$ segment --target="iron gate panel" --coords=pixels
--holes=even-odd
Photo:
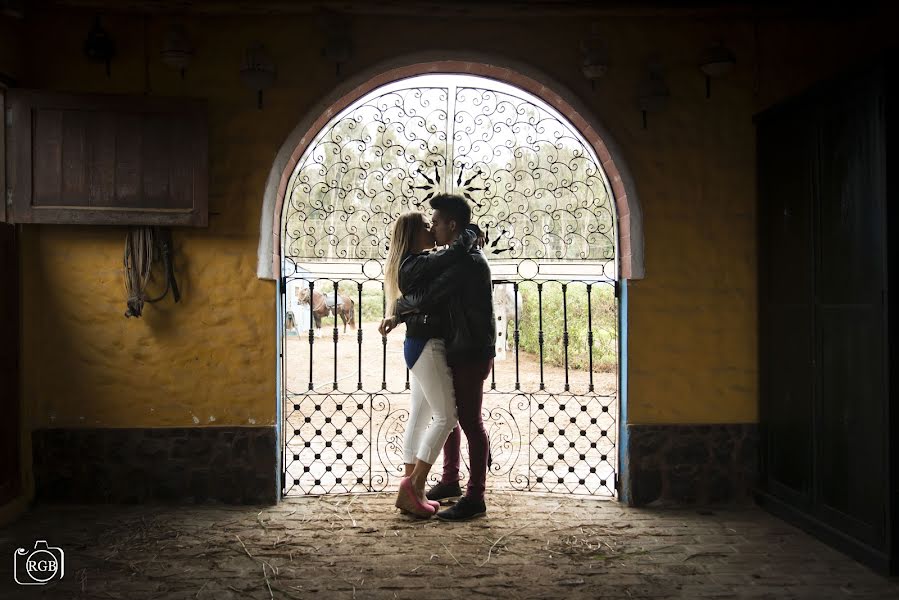
[[[603,173],[571,126],[535,103],[512,93],[486,89],[458,87],[455,94],[452,166],[456,174],[454,191],[471,200],[474,217],[486,230],[496,232],[489,252],[507,259],[526,259],[605,262],[614,261],[614,223],[611,197]]]
[[[318,494],[385,490],[397,483],[403,471],[402,436],[408,416],[409,375],[401,356],[402,330],[385,339],[375,330],[384,314],[382,270],[388,242],[386,234],[396,217],[407,210],[428,210],[427,199],[442,191],[462,194],[472,203],[473,217],[488,233],[487,253],[494,279],[494,297],[503,350],[486,384],[483,414],[491,445],[490,487],[614,496],[616,484],[618,330],[614,216],[608,182],[580,135],[546,106],[522,97],[515,89],[451,85],[430,76],[365,98],[332,121],[304,154],[289,185],[283,220],[283,305],[286,312],[282,364],[284,493]],[[440,478],[440,463],[432,468],[432,481]],[[467,451],[463,437],[463,477]]]
[[[331,122],[301,159],[286,195],[284,226],[284,256],[309,260],[363,260],[387,258],[387,239],[385,232],[400,213],[422,206],[437,190],[444,191],[442,173],[446,166],[448,97],[447,89],[418,87],[389,92],[363,102]]]

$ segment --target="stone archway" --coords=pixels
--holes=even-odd
[[[353,110],[359,107],[362,100],[373,93],[380,93],[389,88],[405,85],[414,78],[455,75],[485,79],[508,85],[542,102],[546,108],[554,110],[571,131],[576,131],[583,149],[590,148],[591,159],[594,169],[598,166],[604,182],[605,196],[615,204],[607,209],[613,213],[615,222],[613,247],[614,273],[603,271],[604,283],[642,276],[642,229],[638,209],[635,213],[636,200],[626,172],[615,160],[607,144],[600,138],[597,127],[593,125],[577,110],[549,88],[535,79],[507,68],[500,68],[486,64],[466,61],[434,61],[419,63],[409,65],[391,68],[376,76],[372,77],[342,93],[334,92],[338,97],[319,113],[308,118],[297,127],[280,153],[270,176],[266,192],[266,206],[263,218],[263,232],[266,231],[266,215],[273,213],[279,216],[269,223],[268,240],[264,234],[260,243],[259,277],[279,277],[284,283],[281,287],[282,312],[279,321],[279,334],[283,339],[284,333],[280,323],[284,316],[285,292],[288,287],[288,282],[296,284],[298,279],[303,286],[309,278],[309,292],[311,297],[314,284],[307,273],[297,278],[294,261],[294,271],[282,273],[282,257],[295,254],[286,250],[285,244],[295,240],[296,234],[291,237],[286,228],[286,197],[291,178],[297,176],[301,161],[305,164],[314,148],[320,133],[333,127],[339,115],[345,115],[345,110]],[[309,321],[308,374],[308,392],[295,393],[297,389],[306,389],[306,381],[290,390],[283,388],[284,407],[279,405],[279,422],[282,422],[281,413],[282,408],[292,417],[299,415],[305,420],[306,426],[288,419],[283,420],[282,439],[287,438],[289,447],[291,441],[305,440],[305,450],[296,447],[292,450],[282,445],[281,451],[285,453],[285,478],[294,482],[303,493],[327,493],[336,489],[325,487],[325,476],[332,478],[337,484],[345,487],[348,479],[363,484],[363,478],[351,472],[354,460],[347,461],[345,455],[351,454],[359,459],[368,470],[368,478],[373,481],[374,465],[370,456],[364,461],[363,454],[359,453],[352,440],[347,440],[346,431],[353,429],[370,455],[374,452],[380,453],[381,431],[390,437],[388,445],[394,445],[402,428],[402,408],[398,411],[391,409],[389,394],[396,394],[397,390],[388,390],[387,384],[383,382],[377,391],[367,390],[363,393],[362,374],[363,345],[361,331],[358,340],[359,374],[359,394],[348,390],[338,391],[338,333],[336,322],[333,333],[333,389],[335,393],[322,393],[324,388],[318,389],[319,374],[313,376],[313,326],[311,317]],[[571,471],[575,488],[583,488],[587,477],[595,477],[602,488],[614,494],[614,489],[617,482],[617,468],[605,469],[602,475],[585,475],[588,467],[591,474],[598,473],[604,470],[589,466],[589,459],[585,462],[585,452],[597,452],[596,460],[601,459],[611,464],[616,462],[614,456],[617,444],[617,435],[609,430],[615,419],[606,425],[601,425],[605,418],[618,413],[617,392],[613,392],[612,404],[604,404],[596,399],[604,394],[598,393],[602,385],[594,386],[591,353],[589,394],[569,393],[568,370],[568,343],[567,320],[565,326],[565,352],[564,395],[544,394],[543,344],[541,331],[539,373],[540,371],[539,393],[535,395],[524,393],[518,382],[518,322],[516,317],[515,376],[515,389],[508,400],[508,410],[499,409],[497,421],[505,421],[505,425],[521,417],[513,414],[513,404],[528,407],[532,415],[524,417],[527,427],[533,427],[539,435],[544,450],[536,449],[532,442],[526,442],[518,427],[518,445],[525,444],[528,448],[528,453],[549,462],[541,467],[545,469],[542,475],[530,472],[513,481],[514,474],[509,474],[513,489],[534,489],[533,482],[546,486],[547,475],[551,476],[550,481],[555,484],[558,473],[553,471],[552,460],[563,461],[559,466]],[[330,286],[324,292],[332,294],[335,304],[343,299],[345,291],[342,282],[338,296],[338,282],[348,280],[351,284],[351,292],[355,292],[356,282],[338,271],[320,274],[319,283],[333,284],[333,291]],[[575,467],[567,464],[562,452],[554,449],[554,442],[560,446],[570,446],[577,464],[577,456],[580,451],[580,463],[577,467],[581,474],[575,475]],[[357,424],[360,418],[371,426],[376,419],[376,406],[387,410],[379,417],[377,438],[373,432],[357,428],[356,424],[351,425],[351,420],[355,418]],[[380,482],[381,488],[366,481],[368,489],[382,489],[390,477],[388,463],[379,456],[376,462],[384,475]],[[358,292],[359,319],[362,320],[363,291],[362,279],[373,279],[368,273],[360,273]],[[334,470],[347,467],[347,474],[342,477],[332,475],[331,454],[335,455],[338,461],[343,459],[343,464],[334,464]],[[297,473],[290,473],[290,466],[301,465],[305,474],[298,476],[309,478],[307,487],[301,486]],[[329,439],[329,435],[334,436],[332,421],[341,423],[340,418],[346,419],[346,426],[335,430],[340,439]],[[558,477],[559,487],[573,493],[586,493],[582,490],[573,491],[564,477]],[[283,357],[279,371],[282,381],[289,381],[286,372],[287,359]],[[597,437],[611,442],[611,446],[604,450],[597,450]],[[558,421],[570,422],[568,434],[554,424],[554,418]],[[585,278],[581,283],[586,284],[586,300],[582,299],[589,306],[591,284]],[[564,301],[566,287],[571,287],[573,292],[576,286],[555,281],[560,284],[561,295]],[[575,444],[588,441],[594,435],[591,451],[589,443],[579,450],[575,450]],[[310,475],[309,459],[316,464],[311,471],[321,471],[319,476]],[[455,174],[451,169],[449,173],[443,170],[444,180],[454,178]],[[372,243],[383,236],[371,230]],[[536,283],[537,292],[531,290],[532,295],[539,296],[539,289],[544,285]],[[332,446],[348,446],[339,452],[332,451]],[[386,381],[386,357],[387,349],[384,345],[384,369]],[[616,283],[612,303],[618,295],[619,287]],[[543,455],[547,447],[558,454]],[[289,481],[285,481],[284,490],[289,493]],[[515,294],[518,299],[519,286],[514,284]],[[304,434],[300,434],[303,427],[312,428]],[[451,158],[443,166],[453,167]],[[569,439],[570,435],[578,436],[578,431],[581,438]],[[300,457],[304,452],[311,453],[306,458]],[[529,480],[519,488],[519,483],[525,479]],[[458,182],[462,182],[462,173],[460,169]],[[593,414],[593,419],[579,419]],[[348,359],[349,355],[341,358],[340,363]],[[293,384],[300,384],[295,376]],[[266,242],[271,246],[271,250],[266,249]],[[579,427],[575,421],[584,421]],[[408,391],[408,374],[405,385]],[[292,195],[294,205],[298,200]],[[284,343],[283,349],[292,344]],[[300,207],[306,201],[300,199]],[[531,275],[523,279],[534,279]],[[293,465],[290,460],[291,453],[293,457]],[[492,389],[497,389],[494,381]],[[580,412],[589,410],[595,413]],[[545,456],[555,457],[547,460]],[[542,314],[543,304],[539,308]],[[605,286],[596,285],[597,289]],[[534,419],[535,411],[538,419]],[[594,279],[594,285],[599,281]]]

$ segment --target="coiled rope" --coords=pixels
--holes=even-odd
[[[171,289],[175,303],[180,300],[180,293],[175,279],[172,260],[173,248],[170,230],[152,226],[130,227],[126,237],[124,260],[124,279],[127,302],[126,317],[140,317],[145,302],[154,303],[164,298]],[[153,278],[153,267],[160,259],[163,263],[166,281],[166,287],[162,294],[155,298],[150,298],[146,291]]]

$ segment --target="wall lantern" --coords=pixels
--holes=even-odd
[[[653,64],[648,67],[646,77],[637,85],[637,102],[642,114],[643,128],[647,129],[647,114],[662,111],[667,105],[670,95],[669,89],[664,79],[661,66]]]
[[[710,98],[711,80],[714,77],[721,77],[730,73],[736,64],[736,60],[733,52],[719,43],[718,45],[707,48],[701,55],[699,63],[699,67],[701,71],[705,76],[706,82],[706,98]]]
[[[336,66],[335,72],[338,77],[340,74],[341,64],[349,61],[353,54],[353,49],[352,40],[347,36],[330,36],[322,50],[322,56],[334,62]]]
[[[263,104],[263,91],[271,87],[275,79],[275,66],[263,44],[255,43],[246,50],[240,73],[241,80],[249,88],[257,92],[257,106],[261,111]]]
[[[595,89],[595,82],[606,74],[609,68],[608,61],[608,53],[605,45],[599,37],[600,36],[594,34],[580,42],[581,60],[581,70],[586,79],[590,81],[592,89]]]
[[[184,77],[185,71],[194,55],[195,51],[193,46],[182,25],[174,25],[169,29],[164,40],[162,49],[160,54],[163,62],[168,66],[179,70],[182,80]]]
[[[114,41],[102,27],[99,15],[95,20],[86,40],[83,48],[85,56],[92,62],[105,63],[107,76],[111,76],[111,60],[115,57],[116,49]]]
[[[354,46],[349,29],[349,16],[325,10],[318,17],[318,26],[325,34],[325,42],[321,50],[321,56],[335,63],[337,76],[340,76],[341,65],[349,61],[354,53]]]

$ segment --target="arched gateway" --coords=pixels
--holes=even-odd
[[[402,330],[382,339],[376,328],[384,313],[382,270],[393,220],[406,210],[430,211],[426,200],[440,192],[458,193],[470,201],[475,221],[488,233],[487,255],[492,269],[499,335],[496,366],[486,385],[484,415],[492,452],[489,488],[615,496],[617,480],[619,240],[614,181],[610,181],[593,144],[561,112],[526,90],[481,75],[429,73],[386,83],[355,99],[309,136],[283,188],[280,217],[281,322],[292,326],[281,334],[283,489],[284,495],[382,491],[397,483],[402,472],[401,443],[408,407],[408,374],[402,359]]]

